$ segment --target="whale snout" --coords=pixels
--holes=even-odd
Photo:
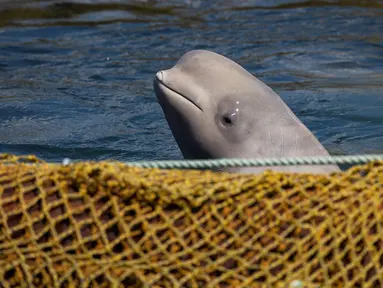
[[[154,82],[157,82],[162,84],[166,86],[168,86],[167,82],[166,84],[166,79],[169,77],[166,77],[167,72],[165,71],[167,70],[161,70],[156,73],[154,78]]]
[[[168,86],[165,82],[165,74],[166,74],[165,70],[161,70],[156,73],[154,78],[153,81],[154,90],[158,100],[162,100],[166,102],[169,101],[164,99],[167,99],[169,96],[169,90]]]
[[[155,80],[161,81],[162,82],[164,78],[164,72],[162,71],[158,71],[160,72],[157,72],[155,76]]]
[[[192,80],[187,73],[183,73],[175,68],[170,69],[157,72],[154,78],[154,89],[157,97],[160,101],[162,100],[164,105],[172,104],[173,109],[176,107],[184,109],[190,109],[190,107],[184,107],[186,106],[190,106],[191,103],[194,108],[197,108],[201,111],[203,110],[201,100],[199,97],[202,93],[199,91],[200,87],[192,84]],[[176,100],[178,104],[174,106]]]

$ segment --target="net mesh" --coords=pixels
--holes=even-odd
[[[50,164],[31,156],[0,155],[0,287],[199,287],[383,287],[383,162],[375,162],[351,168],[347,171],[328,175],[291,174],[268,171],[259,175],[216,173],[208,171],[145,169],[107,162],[81,162],[68,165]]]

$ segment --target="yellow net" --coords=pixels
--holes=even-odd
[[[383,287],[383,161],[354,167],[345,172],[330,175],[286,174],[268,171],[260,175],[244,175],[203,171],[146,169],[126,166],[121,163],[95,162],[84,162],[67,165],[49,164],[32,157],[19,157],[11,155],[0,155],[0,287],[228,287]],[[40,162],[37,166],[20,162]]]

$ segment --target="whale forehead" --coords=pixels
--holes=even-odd
[[[244,80],[243,77],[244,75],[251,76],[245,69],[235,62],[228,58],[224,56],[211,51],[201,50],[194,50],[183,55],[177,62],[174,67],[186,73],[191,73],[194,77],[201,78],[206,78],[204,77],[220,79],[222,80],[222,76],[227,77],[229,76],[231,80]],[[230,73],[227,71],[230,70]]]
[[[253,98],[256,91],[262,91],[262,83],[237,63],[221,55],[214,52],[203,50],[194,50],[183,55],[173,67],[165,71],[168,85],[181,93],[185,91],[186,94],[198,99],[197,101],[206,103],[200,105],[208,105],[215,104],[222,98],[233,97],[238,98],[243,100],[250,97]],[[209,104],[205,102],[210,100],[213,101]],[[193,89],[197,91],[188,92]]]

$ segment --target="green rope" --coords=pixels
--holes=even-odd
[[[170,169],[174,168],[179,169],[216,169],[223,168],[246,167],[285,166],[312,165],[350,164],[351,165],[367,163],[373,161],[383,161],[383,154],[372,154],[368,155],[337,156],[323,156],[301,157],[266,158],[254,159],[227,158],[203,160],[187,160],[147,161],[125,162],[126,166],[136,166],[146,168],[157,168]],[[60,164],[67,165],[71,163],[80,162],[75,160],[73,161],[66,157]],[[40,165],[40,163],[29,162],[28,159],[22,159],[17,163],[23,163],[35,165]],[[2,164],[7,164],[7,161],[2,160]],[[15,164],[11,159],[8,164]],[[4,154],[0,154],[0,158]]]
[[[169,169],[173,168],[184,169],[198,169],[207,168],[211,169],[215,168],[250,167],[280,166],[301,165],[319,165],[342,164],[362,164],[374,161],[383,160],[383,154],[373,154],[369,155],[338,156],[297,157],[272,158],[252,159],[227,158],[207,160],[180,160],[158,161],[148,161],[126,162],[124,163],[129,166],[136,166],[146,168],[158,168]]]

